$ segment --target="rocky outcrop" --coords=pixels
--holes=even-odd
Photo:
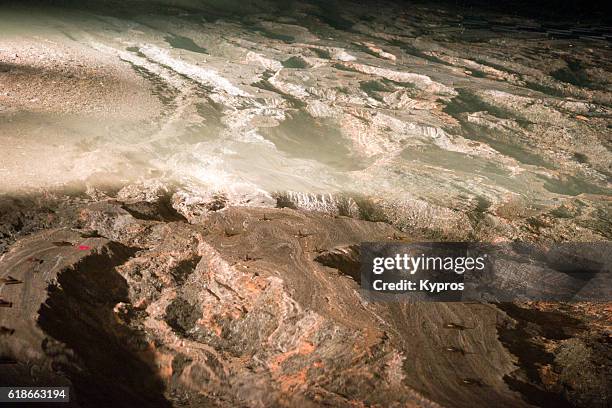
[[[18,239],[0,261],[1,274],[20,283],[2,286],[1,297],[12,304],[0,310],[2,328],[0,379],[21,384],[58,384],[72,386],[75,406],[314,406],[458,406],[526,406],[552,400],[579,406],[608,401],[604,390],[609,383],[588,381],[610,374],[594,356],[606,349],[598,323],[606,320],[571,306],[560,314],[540,308],[464,303],[369,303],[358,290],[358,243],[368,240],[391,241],[411,239],[388,224],[286,208],[229,207],[209,214],[204,223],[190,224],[181,219],[165,220],[165,209],[153,201],[158,215],[141,217],[124,202],[111,200],[82,205],[72,220],[65,219],[67,227],[45,230]],[[582,350],[584,364],[591,364],[582,385],[570,387],[578,357],[567,354],[571,347]]]
[[[577,28],[577,36],[561,38],[539,22],[488,13],[475,22],[466,10],[418,5],[379,3],[172,0],[156,2],[53,2],[74,5],[70,10],[11,5],[0,16],[0,313],[0,383],[70,385],[76,406],[228,407],[245,406],[418,406],[431,407],[548,406],[603,407],[610,404],[610,305],[588,303],[562,304],[372,303],[359,291],[358,250],[361,241],[525,241],[543,243],[610,240],[610,61],[604,29]]]

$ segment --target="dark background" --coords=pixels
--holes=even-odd
[[[437,3],[455,6],[472,12],[485,11],[498,12],[511,15],[522,16],[539,19],[560,19],[577,22],[600,21],[607,25],[612,24],[612,0],[604,1],[585,0],[581,1],[575,0],[452,0],[428,2],[429,1],[421,0],[417,4]]]
[[[433,7],[448,8],[460,14],[471,15],[477,15],[481,13],[489,13],[504,14],[510,16],[518,16],[550,22],[559,21],[570,23],[589,24],[612,26],[612,0],[459,0],[372,0],[368,1],[360,0],[308,0],[304,2],[315,3],[326,9],[332,8],[337,11],[350,10],[355,7],[355,3],[380,8],[395,6],[408,10],[415,5]],[[131,3],[137,4],[139,11],[148,7],[153,9],[169,5],[197,9],[203,7],[224,8],[224,2],[232,9],[236,11],[236,5],[243,12],[248,13],[248,9],[261,11],[267,5],[280,11],[288,8],[301,1],[297,0],[0,0],[0,4],[27,5],[52,5],[78,7],[115,8],[129,7]]]

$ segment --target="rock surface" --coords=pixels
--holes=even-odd
[[[1,287],[0,297],[12,305],[0,309],[2,333],[0,376],[2,383],[71,385],[75,396],[74,406],[325,406],[443,406],[464,407],[502,405],[604,406],[609,402],[610,368],[608,343],[610,315],[609,305],[530,305],[462,303],[369,303],[360,292],[354,270],[356,244],[367,240],[388,241],[411,239],[389,224],[284,208],[231,207],[210,214],[205,223],[191,224],[182,219],[161,220],[169,215],[166,208],[158,209],[155,217],[126,210],[127,203],[111,199],[75,205],[72,218],[63,216],[64,226],[26,235],[14,242],[0,260],[1,277],[19,282]]]
[[[159,2],[62,3],[79,7],[28,7],[13,3],[0,11],[0,384],[72,385],[74,406],[229,407],[298,406],[609,407],[612,385],[611,304],[570,304],[370,303],[359,293],[355,250],[362,241],[609,241],[612,236],[610,197],[611,58],[609,41],[599,29],[576,27],[580,35],[560,35],[542,22],[490,13],[474,16],[462,9],[417,5],[305,2],[168,0]]]
[[[242,205],[268,205],[281,193],[293,206],[339,213],[347,199],[376,201],[379,218],[448,239],[493,241],[498,239],[599,241],[610,239],[610,86],[610,45],[605,28],[577,26],[572,37],[547,28],[549,23],[487,12],[476,15],[450,7],[385,3],[383,7],[348,3],[294,2],[289,5],[266,1],[250,2],[249,8],[232,2],[180,1],[118,3],[112,7],[89,1],[87,14],[80,9],[4,7],[0,15],[4,32],[0,45],[0,120],[1,142],[0,191],[12,194],[79,183],[120,189],[131,182],[181,186],[182,216],[197,218],[222,201]]]

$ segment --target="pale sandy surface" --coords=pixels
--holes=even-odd
[[[556,39],[540,34],[511,34],[461,27],[452,11],[419,7],[403,12],[389,8],[349,8],[320,12],[313,4],[295,4],[274,17],[264,7],[246,14],[228,14],[215,5],[201,11],[158,8],[118,8],[114,10],[2,9],[0,48],[0,191],[9,192],[55,188],[80,182],[95,190],[100,184],[122,186],[134,181],[182,186],[183,196],[196,201],[217,193],[243,204],[257,197],[268,203],[275,192],[284,193],[298,207],[336,212],[343,196],[366,196],[380,202],[388,219],[400,227],[416,228],[452,238],[590,240],[610,238],[610,162],[610,50],[608,41]],[[522,23],[497,16],[485,16],[495,22]]]

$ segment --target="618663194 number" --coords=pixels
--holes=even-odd
[[[0,387],[0,402],[69,402],[69,387]]]

